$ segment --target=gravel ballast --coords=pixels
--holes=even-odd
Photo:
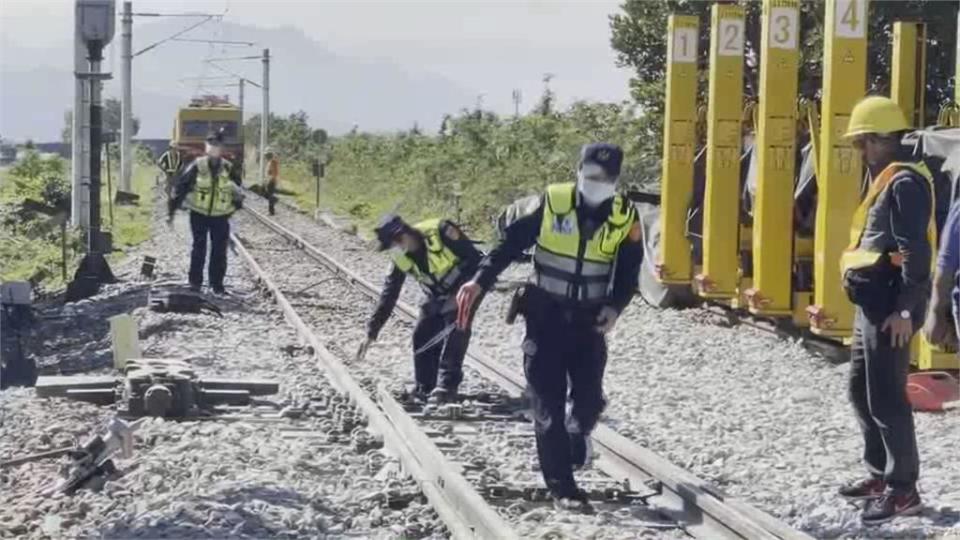
[[[237,217],[241,241],[258,263],[272,278],[304,320],[316,333],[323,345],[337,356],[370,388],[381,386],[397,390],[412,385],[411,324],[398,318],[385,328],[376,343],[361,362],[356,361],[353,353],[365,337],[365,321],[373,309],[373,300],[343,281],[248,215],[241,215]],[[448,438],[459,445],[446,450],[447,457],[459,463],[480,464],[483,477],[491,477],[506,486],[542,485],[536,457],[532,427],[529,423],[473,422],[465,425],[440,424],[434,428],[454,428]],[[680,537],[682,531],[657,529],[645,526],[645,522],[663,522],[663,518],[647,508],[640,506],[600,505],[595,516],[555,511],[549,503],[524,503],[517,501],[501,506],[500,513],[525,538],[559,533],[568,538],[622,539],[640,537]],[[497,387],[468,368],[460,390],[461,394],[499,393]],[[616,482],[594,470],[586,474],[600,487],[617,487]]]
[[[614,429],[736,496],[815,536],[853,538],[942,538],[960,536],[960,469],[955,462],[960,443],[960,422],[956,411],[945,414],[916,413],[921,462],[920,490],[926,506],[922,516],[900,519],[882,526],[865,527],[859,523],[859,510],[837,498],[838,485],[862,476],[860,432],[846,398],[847,366],[832,363],[808,351],[802,345],[747,326],[728,327],[703,310],[656,310],[634,300],[609,338],[610,357],[604,384],[609,403],[603,421]],[[304,215],[279,207],[276,219],[372,282],[380,284],[390,261],[374,251],[370,243],[321,224]],[[471,350],[496,359],[520,371],[523,324],[508,326],[502,321],[509,296],[494,291],[488,295],[475,321]],[[525,265],[513,265],[502,278],[519,280],[530,271]],[[420,296],[414,284],[408,283],[401,298],[414,304]],[[394,319],[385,330],[405,324]],[[259,201],[251,201],[252,207],[265,210]]]
[[[417,538],[446,536],[446,530],[413,481],[401,474],[399,464],[380,450],[353,449],[350,433],[344,434],[325,417],[308,414],[304,420],[285,422],[220,421],[182,422],[151,419],[137,432],[133,458],[116,461],[126,476],[108,483],[101,493],[83,491],[75,496],[42,497],[41,491],[59,478],[65,457],[0,469],[0,538],[108,537],[113,538],[238,538],[312,537]],[[124,282],[107,286],[98,296],[69,306],[41,305],[40,316],[61,318],[42,320],[30,343],[45,371],[109,374],[112,360],[106,317],[131,310],[139,325],[144,357],[185,359],[203,376],[274,379],[280,383],[281,395],[266,397],[280,405],[301,404],[319,396],[330,397],[333,393],[313,359],[276,308],[253,287],[251,275],[232,253],[226,284],[231,297],[211,299],[225,311],[222,319],[210,315],[158,314],[145,309],[146,285],[135,283],[139,257],[113,269]],[[33,389],[11,389],[0,393],[0,456],[4,459],[84,441],[113,414],[109,408],[58,399],[36,399]],[[158,257],[158,281],[185,282],[189,250],[189,226],[181,213],[172,231],[157,223],[154,237],[140,251]],[[299,437],[285,429],[290,426],[307,430]]]

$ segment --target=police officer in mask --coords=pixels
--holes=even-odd
[[[455,296],[460,286],[475,272],[482,255],[458,226],[449,220],[429,219],[412,225],[408,224],[395,214],[389,214],[382,219],[376,230],[380,251],[390,250],[393,262],[384,284],[378,304],[367,325],[367,339],[358,351],[357,360],[362,359],[370,345],[374,342],[394,309],[407,275],[414,277],[425,295],[413,334],[415,385],[414,397],[442,403],[456,400],[462,377],[462,366],[470,338],[470,329],[457,329],[455,323],[457,308]]]
[[[522,347],[528,395],[533,409],[538,455],[544,479],[558,507],[586,511],[592,510],[585,493],[576,486],[573,469],[587,466],[591,457],[590,435],[605,406],[602,383],[607,354],[605,334],[611,330],[623,309],[629,304],[636,286],[643,253],[637,212],[629,201],[616,193],[623,153],[617,145],[598,143],[583,146],[576,182],[549,185],[543,195],[518,201],[514,221],[505,227],[503,241],[483,260],[476,275],[458,293],[458,325],[467,328],[477,300],[494,284],[499,274],[525,250],[534,245],[534,276],[514,300],[526,322],[526,334]],[[565,411],[568,399],[572,402],[569,417]]]
[[[176,187],[174,197],[169,201],[168,222],[172,223],[175,211],[185,202],[190,212],[190,222],[193,238],[189,275],[190,290],[199,291],[203,283],[203,269],[206,257],[208,235],[211,242],[209,272],[209,283],[215,294],[224,294],[224,279],[227,267],[227,252],[230,230],[229,219],[233,212],[242,207],[243,194],[240,188],[239,172],[233,166],[231,162],[221,157],[223,141],[222,133],[217,132],[207,136],[205,147],[206,154],[194,160],[182,173]]]

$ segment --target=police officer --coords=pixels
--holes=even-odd
[[[177,183],[174,197],[169,201],[169,224],[173,219],[174,213],[185,200],[190,213],[190,221],[193,238],[189,275],[190,290],[199,291],[202,287],[208,235],[211,242],[209,272],[209,283],[215,294],[225,294],[224,279],[227,266],[227,252],[230,230],[229,219],[233,212],[242,207],[243,196],[240,186],[239,174],[228,160],[221,157],[223,143],[222,132],[207,136],[205,147],[206,155],[198,158],[185,168]]]
[[[518,201],[517,219],[505,227],[503,241],[484,259],[476,276],[458,291],[458,326],[467,327],[479,296],[493,285],[500,273],[526,249],[534,245],[534,278],[522,291],[519,312],[525,316],[526,335],[522,346],[528,396],[532,403],[538,455],[544,480],[558,507],[591,511],[587,496],[575,483],[573,469],[587,466],[591,458],[590,435],[606,405],[601,384],[607,357],[605,337],[633,296],[643,255],[637,212],[629,201],[616,193],[623,154],[617,145],[598,143],[583,146],[576,182],[550,185],[541,197]],[[572,401],[569,418],[565,409],[568,398]]]
[[[164,190],[168,198],[172,196],[178,173],[182,163],[182,159],[175,140],[171,139],[168,150],[162,154],[157,163],[158,166],[165,175],[165,181]]]
[[[370,344],[376,340],[383,326],[393,311],[407,275],[413,276],[421,286],[425,297],[413,335],[414,361],[416,386],[413,394],[422,399],[427,398],[442,403],[456,399],[459,386],[462,380],[462,365],[470,337],[470,329],[457,329],[455,323],[457,312],[455,294],[461,284],[475,272],[482,255],[457,225],[447,220],[431,219],[410,226],[397,215],[390,214],[384,217],[376,230],[380,250],[391,249],[393,262],[384,284],[378,304],[367,325],[367,339],[358,353],[358,358],[362,358]]]
[[[853,217],[850,234],[850,244],[841,259],[844,288],[856,308],[851,355],[849,395],[860,423],[864,440],[863,458],[869,475],[864,479],[841,488],[840,493],[844,498],[868,501],[861,516],[863,523],[874,524],[921,511],[921,502],[916,486],[919,470],[919,462],[913,415],[906,391],[910,359],[909,344],[914,333],[921,326],[930,286],[931,252],[935,232],[931,173],[923,163],[916,160],[901,144],[902,135],[909,129],[902,112],[893,100],[875,95],[859,102],[852,111],[846,135],[861,154],[872,179],[868,192]]]

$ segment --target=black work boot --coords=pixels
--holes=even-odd
[[[870,500],[882,497],[886,488],[886,484],[882,478],[870,477],[855,482],[843,487],[838,491],[839,495],[851,501],[862,500]]]
[[[879,498],[870,502],[861,515],[862,522],[867,525],[872,525],[886,523],[900,516],[906,516],[918,514],[922,511],[922,501],[915,487],[900,489],[891,488]]]
[[[458,394],[456,389],[449,389],[438,386],[431,391],[429,395],[429,402],[439,404],[444,404],[456,401]]]

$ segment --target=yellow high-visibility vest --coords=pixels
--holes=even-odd
[[[461,277],[461,271],[458,264],[460,260],[455,253],[446,246],[441,237],[441,219],[429,219],[413,225],[413,228],[420,232],[424,239],[428,265],[428,272],[422,272],[413,259],[408,254],[400,254],[394,255],[393,260],[396,266],[401,270],[415,277],[427,294],[434,296],[438,296],[450,293]]]
[[[562,183],[547,186],[540,231],[534,254],[535,277],[537,286],[550,294],[568,300],[593,302],[607,298],[613,266],[620,247],[629,234],[630,227],[637,213],[630,202],[619,195],[614,196],[610,216],[584,244],[582,252],[580,228],[575,207],[575,183]]]
[[[924,163],[894,162],[887,166],[871,184],[867,194],[857,209],[852,220],[850,232],[850,243],[841,257],[841,273],[853,270],[871,267],[879,262],[884,253],[861,247],[860,242],[865,229],[868,215],[871,208],[892,182],[897,173],[905,169],[912,170],[927,180],[931,195],[931,209],[927,229],[927,236],[932,249],[936,248],[935,198],[932,174]],[[903,256],[898,252],[887,253],[892,264],[899,267],[902,263]]]

